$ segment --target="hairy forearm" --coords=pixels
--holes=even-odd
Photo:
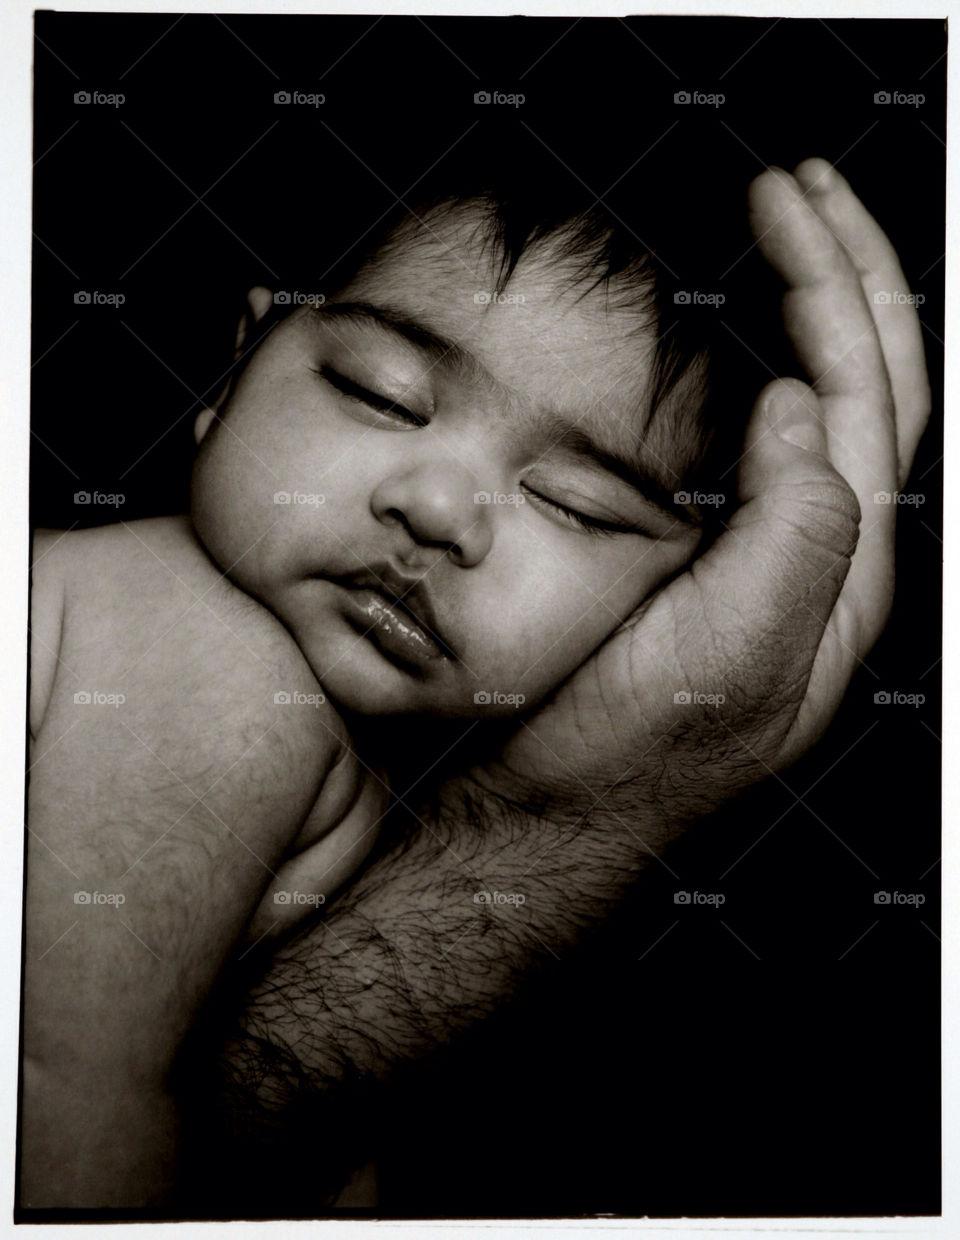
[[[227,1090],[216,1100],[229,1142],[246,1132],[250,1145],[283,1145],[287,1164],[292,1146],[302,1147],[304,1123],[312,1134],[331,1133],[320,1157],[333,1159],[350,1142],[343,1128],[371,1100],[377,1085],[401,1068],[422,1059],[504,1005],[534,973],[560,959],[564,951],[600,923],[664,841],[652,827],[645,841],[635,819],[629,828],[610,815],[591,813],[589,822],[572,817],[536,818],[485,794],[468,782],[452,781],[438,804],[424,808],[403,841],[374,864],[330,911],[324,921],[283,948],[246,997],[220,1059]],[[315,1170],[319,1146],[313,1144],[311,1158]]]
[[[302,1069],[320,1088],[337,1084],[345,1063],[364,1074],[380,1076],[459,1033],[501,1005],[539,964],[555,959],[603,916],[652,854],[632,840],[626,848],[615,823],[536,820],[459,782],[449,789],[431,818],[421,815],[412,835],[370,869],[321,925],[292,943],[275,958],[269,972],[249,997],[244,1017],[248,1028],[278,1045],[294,1048]]]

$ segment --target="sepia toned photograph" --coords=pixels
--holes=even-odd
[[[33,16],[29,640],[15,1221],[844,1219],[941,1214],[941,652],[947,27],[943,19],[570,13],[149,11],[37,10]]]

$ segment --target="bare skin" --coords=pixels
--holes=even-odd
[[[166,1084],[173,1055],[244,927],[251,942],[288,930],[326,900],[367,855],[386,803],[385,789],[361,769],[337,717],[285,628],[215,570],[185,519],[160,519],[77,534],[38,536],[34,569],[34,620],[25,995],[24,1202],[44,1206],[116,1205],[161,1199],[172,1176],[175,1119]]]
[[[495,761],[448,781],[420,811],[422,828],[405,847],[376,864],[324,921],[277,954],[268,976],[250,996],[240,1033],[227,1049],[245,1116],[283,1112],[292,1077],[285,1064],[327,1097],[349,1075],[381,1076],[495,1009],[536,965],[546,946],[556,954],[606,915],[626,886],[670,837],[750,784],[788,765],[814,743],[835,713],[851,676],[884,625],[892,599],[894,506],[874,507],[871,495],[903,484],[930,407],[917,319],[909,304],[875,305],[873,289],[907,289],[895,253],[842,178],[821,161],[809,160],[793,176],[769,170],[751,186],[752,227],[765,257],[785,279],[784,324],[812,383],[774,382],[760,395],[753,412],[739,478],[741,506],[724,536],[599,649],[550,703],[517,731]],[[173,1171],[175,1106],[162,1084],[202,995],[210,988],[259,895],[262,874],[232,890],[228,906],[193,916],[192,892],[216,887],[223,848],[198,850],[186,885],[182,866],[158,867],[139,935],[162,937],[172,921],[169,964],[192,975],[188,991],[166,987],[167,1013],[129,1061],[109,1062],[94,1040],[86,1062],[100,1070],[76,1076],[76,1109],[61,1109],[63,1149],[92,1148],[78,1117],[104,1089],[142,1119],[160,1093],[169,1125],[143,1134],[118,1186],[95,1156],[80,1159],[72,1194],[77,1202],[139,1204],[162,1197]],[[225,779],[218,787],[220,817],[265,834],[268,851],[309,802],[309,790],[278,789],[279,804],[253,823],[247,781]],[[471,900],[481,888],[528,891],[523,921]],[[158,1000],[135,970],[125,1000],[146,1026]],[[676,694],[694,689],[726,694],[721,710],[678,704]],[[79,815],[70,832],[74,849],[94,846],[103,826]],[[224,712],[216,752],[251,739],[231,714]],[[262,1071],[272,1049],[282,1069]],[[130,1121],[119,1105],[115,1122]]]

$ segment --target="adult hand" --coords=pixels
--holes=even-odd
[[[508,744],[497,764],[473,772],[484,788],[523,804],[600,815],[606,808],[622,815],[648,805],[670,832],[770,772],[782,769],[809,748],[830,722],[858,665],[883,629],[892,602],[895,507],[889,496],[904,484],[931,405],[919,324],[895,250],[844,180],[825,160],[809,159],[791,175],[772,168],[756,179],[750,189],[751,225],[760,250],[786,283],[783,312],[785,330],[812,384],[776,379],[760,393],[751,416],[738,476],[740,505],[721,538],[679,578],[643,606]]]

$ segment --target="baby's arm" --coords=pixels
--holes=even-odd
[[[348,742],[342,723],[328,704],[301,708],[275,702],[280,690],[318,697],[319,686],[286,630],[269,613],[218,575],[184,522],[160,521],[86,532],[57,542],[40,538],[34,584],[28,873],[25,957],[22,1200],[26,1206],[98,1206],[147,1204],[162,1198],[173,1171],[177,1116],[166,1079],[174,1057],[265,887],[281,875],[281,859],[310,816],[316,829],[337,821],[320,794],[328,775],[344,765]]]
[[[318,909],[325,908],[340,888],[355,875],[371,851],[388,808],[389,792],[385,774],[361,763],[351,749],[344,749],[327,777],[322,791],[297,840],[264,894],[246,929],[248,943],[270,942],[287,935]]]

